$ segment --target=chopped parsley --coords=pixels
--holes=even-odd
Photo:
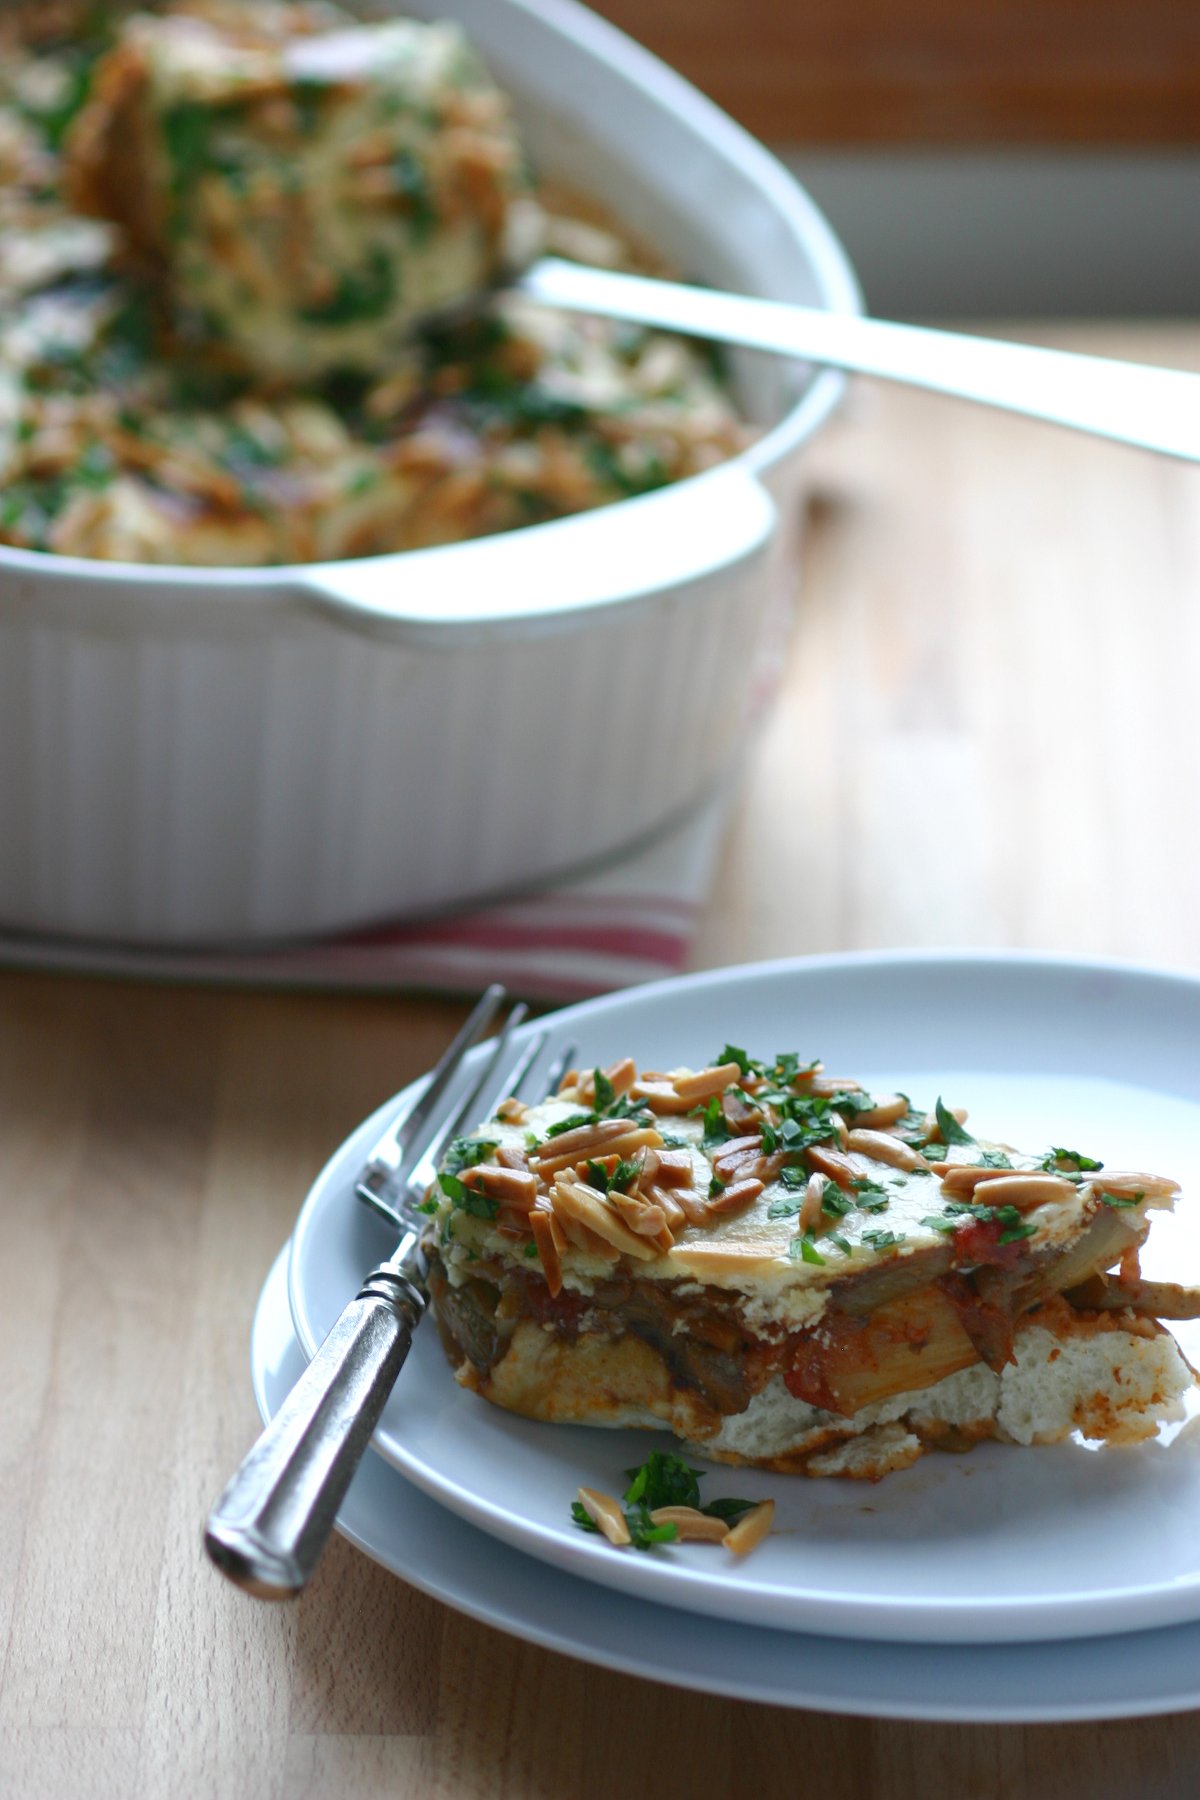
[[[812,1233],[810,1232],[791,1240],[789,1247],[789,1256],[794,1260],[800,1260],[809,1264],[824,1266],[827,1259],[816,1248]]]
[[[903,1232],[897,1233],[891,1230],[877,1229],[862,1232],[862,1241],[871,1246],[874,1250],[879,1251],[901,1245],[905,1240],[907,1235]]]
[[[1040,1162],[1039,1167],[1046,1172],[1064,1174],[1094,1172],[1102,1169],[1104,1165],[1101,1161],[1090,1158],[1075,1150],[1053,1145]]]
[[[575,1112],[547,1127],[544,1134],[547,1141],[574,1129],[594,1124],[603,1119],[625,1119],[635,1126],[652,1123],[653,1115],[643,1101],[632,1099],[628,1094],[616,1095],[611,1083],[600,1069],[592,1071],[596,1087],[596,1107],[591,1110]]]
[[[360,270],[344,272],[328,300],[297,308],[297,315],[306,322],[321,325],[338,325],[377,320],[385,316],[396,300],[396,276],[387,252],[377,245],[370,250]]]
[[[707,1150],[728,1140],[732,1134],[724,1115],[720,1097],[714,1095],[703,1108],[697,1108],[696,1112],[703,1118],[703,1128],[702,1148]]]
[[[939,1097],[935,1106],[935,1115],[942,1142],[946,1144],[975,1145],[976,1140],[960,1123]]]
[[[1002,1231],[998,1239],[999,1245],[1006,1245],[1012,1242],[1025,1239],[1035,1235],[1037,1227],[1030,1222],[1024,1221],[1018,1225],[1013,1225]]]
[[[600,1115],[614,1104],[616,1099],[616,1091],[611,1081],[600,1067],[593,1069],[594,1103],[595,1111]]]
[[[628,1485],[622,1497],[622,1508],[634,1549],[648,1550],[656,1544],[676,1541],[677,1529],[673,1523],[655,1525],[650,1517],[653,1512],[668,1505],[692,1508],[731,1524],[759,1503],[728,1496],[702,1505],[699,1484],[705,1472],[690,1466],[681,1458],[668,1452],[653,1452],[639,1468],[625,1470]],[[578,1500],[571,1505],[572,1520],[581,1529],[595,1534],[599,1529]]]
[[[640,1172],[641,1166],[637,1160],[618,1160],[611,1172],[602,1161],[588,1160],[586,1164],[588,1183],[602,1193],[627,1193]]]
[[[852,1178],[851,1187],[856,1196],[860,1209],[870,1213],[877,1213],[889,1208],[890,1198],[886,1188],[868,1177],[863,1176]]]
[[[498,1200],[464,1183],[459,1177],[442,1171],[437,1178],[443,1192],[452,1204],[474,1217],[489,1221],[495,1219],[499,1210]]]
[[[462,1136],[452,1139],[442,1162],[442,1173],[456,1177],[463,1169],[485,1161],[498,1149],[499,1140]]]
[[[591,1112],[578,1112],[569,1115],[547,1127],[545,1133],[546,1139],[552,1139],[557,1137],[577,1128],[594,1123],[597,1116]]]
[[[1144,1192],[1138,1192],[1132,1197],[1118,1196],[1102,1189],[1097,1189],[1097,1198],[1105,1205],[1116,1208],[1134,1208],[1145,1198]]]
[[[1002,1227],[998,1242],[1002,1245],[1036,1235],[1037,1227],[1024,1219],[1018,1208],[1010,1204],[995,1206],[980,1202],[947,1200],[944,1215],[929,1215],[920,1220],[923,1225],[948,1235],[954,1232],[962,1223],[970,1221],[985,1224],[997,1223]]]

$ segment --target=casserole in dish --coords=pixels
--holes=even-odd
[[[717,468],[641,498],[487,540],[347,562],[218,571],[139,566],[0,548],[0,922],[7,928],[163,944],[273,940],[338,930],[526,884],[620,849],[670,822],[705,795],[730,760],[761,689],[764,656],[780,611],[779,574],[798,491],[800,449],[837,402],[841,378],[748,357],[735,373],[740,401],[761,434],[750,448]],[[432,9],[458,18],[517,101],[521,131],[540,170],[595,195],[670,262],[700,277],[763,294],[845,309],[858,304],[851,270],[824,222],[776,162],[679,80],[604,24],[570,4],[466,3]]]

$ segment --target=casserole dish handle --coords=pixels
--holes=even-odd
[[[468,627],[473,637],[535,634],[571,627],[579,614],[595,614],[742,573],[765,554],[778,524],[777,505],[754,472],[736,461],[653,493],[545,524],[447,546],[344,562],[311,565],[300,585],[301,595],[362,630],[417,640],[451,643]]]

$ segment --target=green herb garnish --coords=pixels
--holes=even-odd
[[[877,1251],[897,1246],[905,1241],[906,1234],[882,1229],[874,1229],[862,1232],[862,1240]]]
[[[939,1097],[935,1106],[935,1115],[942,1142],[948,1144],[974,1145],[977,1141],[960,1123]]]
[[[1091,1172],[1101,1170],[1104,1166],[1102,1162],[1084,1155],[1078,1151],[1058,1146],[1053,1146],[1041,1160],[1039,1166],[1042,1170],[1052,1173],[1068,1173]]]

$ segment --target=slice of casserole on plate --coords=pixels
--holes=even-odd
[[[1141,1280],[1138,1257],[1154,1208],[1172,1206],[1178,1185],[1164,1176],[1117,1170],[1060,1145],[1035,1155],[973,1137],[960,1110],[916,1110],[904,1094],[877,1094],[790,1054],[762,1063],[729,1046],[715,1063],[698,1070],[643,1071],[630,1058],[605,1070],[571,1071],[557,1096],[534,1108],[509,1100],[470,1136],[456,1140],[427,1199],[432,1297],[445,1348],[461,1383],[503,1408],[542,1421],[669,1429],[707,1458],[798,1473],[876,1478],[912,1462],[927,1448],[963,1449],[986,1437],[1021,1444],[1054,1442],[1075,1432],[1110,1443],[1138,1442],[1175,1417],[1194,1375],[1161,1319],[1200,1317],[1200,1290]]]

